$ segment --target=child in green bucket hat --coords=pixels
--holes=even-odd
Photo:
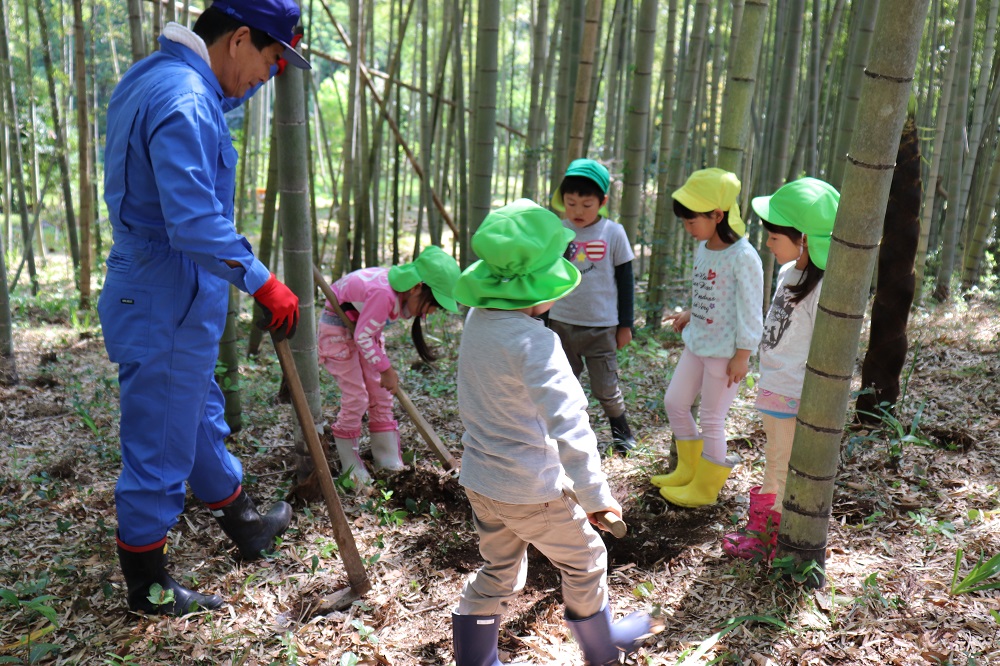
[[[748,370],[749,358],[758,345],[762,329],[763,281],[762,263],[756,250],[743,235],[745,231],[737,200],[741,185],[735,174],[716,167],[693,172],[683,186],[672,194],[675,214],[683,221],[685,229],[699,244],[695,248],[690,308],[670,317],[674,330],[681,333],[685,346],[666,391],[664,405],[676,441],[677,465],[672,473],[652,476],[651,483],[659,488],[660,495],[672,504],[685,507],[713,505],[733,468],[726,458],[725,420],[729,409]],[[692,414],[692,407],[700,393],[699,421]]]
[[[420,357],[429,362],[436,358],[423,337],[421,319],[440,307],[455,313],[458,307],[451,293],[460,272],[457,262],[440,247],[431,245],[425,248],[413,262],[391,267],[369,267],[352,272],[336,281],[331,287],[345,315],[354,322],[354,335],[328,302],[319,322],[318,353],[320,362],[333,375],[341,391],[340,408],[332,430],[343,473],[349,473],[356,484],[371,484],[371,477],[358,453],[363,417],[367,411],[372,454],[376,467],[392,471],[403,469],[398,425],[393,415],[393,394],[398,384],[398,377],[386,352],[382,332],[387,322],[412,318],[411,337]]]
[[[774,557],[788,466],[794,436],[796,419],[818,302],[839,201],[839,193],[827,182],[807,177],[786,184],[770,196],[753,198],[751,205],[761,218],[768,235],[767,246],[781,265],[776,290],[765,320],[760,348],[760,376],[756,406],[760,412],[767,439],[765,447],[766,462],[761,485],[750,488],[749,508],[745,528],[724,537],[723,550],[731,556],[747,559],[757,558],[768,561]]]
[[[511,599],[525,585],[528,544],[535,545],[562,573],[566,620],[589,664],[617,663],[620,653],[634,651],[651,628],[650,616],[638,611],[612,624],[607,582],[607,550],[592,525],[601,511],[621,515],[621,508],[610,491],[587,414],[587,399],[555,334],[538,319],[556,301],[578,286],[581,273],[562,255],[575,233],[563,226],[557,215],[524,198],[489,214],[472,238],[472,248],[481,259],[466,269],[455,284],[455,299],[470,307],[459,350],[458,387],[459,414],[465,429],[460,480],[469,498],[485,564],[465,585],[452,618],[456,666],[499,666],[497,640],[501,618]],[[576,502],[564,490],[567,477],[574,487]]]
[[[576,233],[564,256],[580,270],[582,277],[579,287],[553,305],[549,315],[549,326],[558,334],[575,375],[580,378],[586,363],[592,396],[598,400],[610,425],[613,449],[625,453],[635,448],[636,442],[628,423],[624,397],[619,385],[617,352],[631,342],[634,313],[633,249],[623,227],[606,216],[610,176],[606,167],[592,159],[577,159],[570,164],[560,185],[551,200],[552,208],[562,214],[564,226]]]

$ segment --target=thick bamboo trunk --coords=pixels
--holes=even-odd
[[[322,409],[319,389],[318,358],[316,338],[315,299],[312,257],[312,235],[309,222],[308,176],[305,123],[306,118],[305,95],[302,70],[290,67],[276,81],[275,122],[274,139],[277,143],[278,177],[281,205],[277,215],[283,238],[283,280],[299,299],[300,317],[296,335],[289,342],[315,427],[321,429]],[[313,469],[313,463],[303,431],[297,429],[295,437],[295,456],[296,476],[299,482],[305,480]]]
[[[849,153],[839,208],[810,351],[790,462],[778,543],[778,555],[791,554],[795,563],[816,562],[820,568],[810,584],[824,585],[827,538],[844,425],[858,345],[880,238],[902,126],[904,121],[929,0],[881,0],[874,35],[880,48],[873,51],[861,90],[857,117],[859,121]]]
[[[474,232],[491,209],[497,86],[497,59],[500,12],[499,3],[489,0],[479,0],[476,48],[476,83],[473,143],[473,165],[471,177],[470,234]]]
[[[634,79],[626,121],[625,158],[623,166],[624,186],[619,220],[623,226],[631,243],[636,243],[639,219],[644,195],[647,136],[649,121],[650,96],[657,17],[657,0],[642,0],[639,12],[634,64]]]
[[[36,0],[36,10],[39,21],[39,34],[42,44],[42,51],[46,74],[54,134],[56,145],[57,159],[60,171],[60,180],[70,253],[75,273],[74,278],[79,289],[79,275],[80,249],[70,179],[70,169],[68,157],[68,150],[55,81],[55,69],[53,63],[47,23],[43,0]]]
[[[78,193],[80,198],[79,209],[80,231],[80,308],[84,310],[90,309],[92,257],[91,231],[94,217],[94,206],[91,173],[90,127],[87,101],[88,97],[86,77],[86,67],[87,61],[85,56],[86,34],[83,19],[82,0],[73,0],[75,48],[75,87],[77,99],[78,163]]]

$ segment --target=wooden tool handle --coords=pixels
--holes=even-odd
[[[627,524],[617,514],[606,511],[595,512],[596,520],[617,538],[623,538],[627,532]],[[563,490],[568,497],[579,505],[579,500],[572,488],[564,484]]]
[[[627,524],[619,517],[615,514],[610,512],[598,512],[596,515],[597,521],[617,538],[623,538],[627,532]]]
[[[335,487],[304,390],[287,339],[276,340],[272,332],[272,342],[277,355],[290,392],[294,411],[307,444],[326,504],[333,528],[334,536],[352,588],[357,594],[362,595],[369,591],[371,586],[369,579]]]

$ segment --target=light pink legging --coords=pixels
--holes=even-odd
[[[727,387],[728,380],[727,367],[730,359],[699,356],[685,348],[677,365],[664,397],[664,406],[673,432],[677,440],[704,440],[703,457],[724,465],[727,449],[725,434],[725,420],[729,409],[739,389],[739,382]],[[699,392],[701,396],[699,415],[701,433],[691,410]]]
[[[340,410],[336,421],[331,428],[335,437],[350,439],[360,436],[363,416],[366,410],[369,415],[369,432],[392,431],[397,430],[397,422],[393,416],[393,395],[380,386],[380,373],[369,363],[362,358],[356,344],[346,328],[321,322],[319,328],[318,353],[320,361],[335,378],[341,391]],[[384,343],[379,335],[379,345],[384,356]]]

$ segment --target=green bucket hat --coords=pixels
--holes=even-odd
[[[610,175],[608,169],[597,161],[591,159],[581,158],[571,162],[563,177],[574,176],[587,178],[597,184],[606,196],[610,190]],[[561,191],[558,187],[550,199],[550,204],[553,209],[561,213],[566,211]],[[602,206],[598,212],[605,217],[609,214],[606,206]]]
[[[833,228],[839,204],[840,195],[834,187],[823,181],[809,176],[785,184],[772,195],[753,198],[751,202],[752,209],[764,220],[775,225],[793,228],[807,236],[808,255],[818,268],[825,270],[827,262]]]
[[[455,285],[454,296],[459,302],[472,307],[512,310],[530,307],[560,298],[576,287],[582,278],[579,269],[562,257],[568,244],[576,235],[573,231],[566,228],[555,214],[528,199],[520,199],[488,214],[472,238],[472,247],[480,259],[463,272]]]
[[[746,226],[741,216],[737,198],[741,188],[741,182],[734,173],[718,168],[707,168],[693,172],[682,187],[672,193],[672,197],[694,213],[705,213],[718,209],[729,212],[728,225],[740,237],[745,236]]]
[[[390,268],[388,278],[391,287],[398,292],[407,291],[421,282],[429,286],[435,299],[443,309],[453,312],[459,311],[453,295],[454,288],[460,272],[457,262],[441,248],[432,244],[423,249],[419,256],[413,262]]]

